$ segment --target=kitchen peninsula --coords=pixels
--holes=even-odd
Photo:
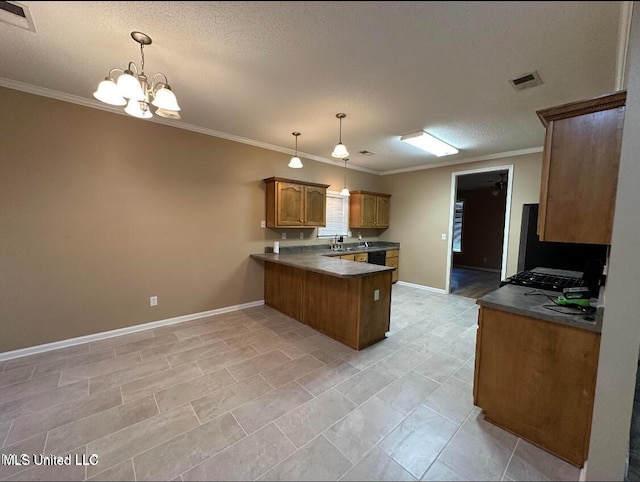
[[[392,273],[396,268],[329,257],[334,253],[324,247],[323,251],[253,254],[251,258],[264,262],[265,282],[265,304],[309,326],[354,349],[359,350],[384,339],[390,325]]]

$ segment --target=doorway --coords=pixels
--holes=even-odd
[[[513,165],[454,172],[452,176],[446,287],[446,292],[476,299],[498,288],[501,280],[506,279],[506,266],[508,239],[508,226],[511,203]]]

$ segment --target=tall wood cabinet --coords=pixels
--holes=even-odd
[[[612,94],[537,111],[539,117],[546,129],[540,197],[540,206],[538,222],[538,232],[541,241],[599,244],[611,244],[611,238],[625,108],[626,92],[622,91]]]
[[[319,184],[273,177],[264,180],[266,187],[266,215],[267,227],[273,228],[306,227],[326,227],[326,192],[329,185]]]
[[[349,222],[350,228],[389,228],[390,195],[364,191],[351,191],[350,200],[350,213]]]

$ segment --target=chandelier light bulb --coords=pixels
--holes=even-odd
[[[166,110],[167,109],[157,108],[155,112],[158,116],[166,118],[179,120],[181,117],[178,111]]]
[[[127,71],[119,77],[117,81],[117,86],[120,93],[124,98],[136,100],[144,100],[145,98],[141,85],[137,78],[132,75],[132,73],[126,73],[132,71]]]
[[[96,92],[93,93],[93,96],[100,101],[107,104],[117,106],[123,106],[127,104],[127,102],[120,93],[115,82],[111,79],[107,77],[105,80],[101,81]]]
[[[161,88],[155,93],[154,98],[152,104],[160,109],[171,111],[180,111],[180,108],[178,104],[175,96],[168,85]]]
[[[148,107],[147,103],[143,101],[139,101],[134,99],[130,99],[126,108],[125,107],[125,112],[130,115],[138,118],[147,119],[152,117],[152,114]]]

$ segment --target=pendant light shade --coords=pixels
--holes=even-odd
[[[346,169],[348,158],[344,158],[344,186],[340,193],[341,196],[349,197],[350,193],[347,187],[346,177],[347,171],[347,167]]]
[[[297,153],[297,140],[299,135],[300,137],[300,132],[293,132],[292,135],[295,136],[295,156],[291,158],[291,159],[288,165],[289,168],[301,168],[304,166],[303,165]]]
[[[342,144],[341,135],[342,123],[342,119],[346,117],[346,114],[342,113],[338,113],[336,116],[340,122],[339,139],[339,143],[335,146],[334,150],[331,155],[335,158],[344,159],[348,157],[349,153],[346,147]]]
[[[107,104],[117,106],[123,106],[127,104],[126,99],[121,95],[115,82],[108,77],[101,81],[96,91],[93,96],[100,101]]]

